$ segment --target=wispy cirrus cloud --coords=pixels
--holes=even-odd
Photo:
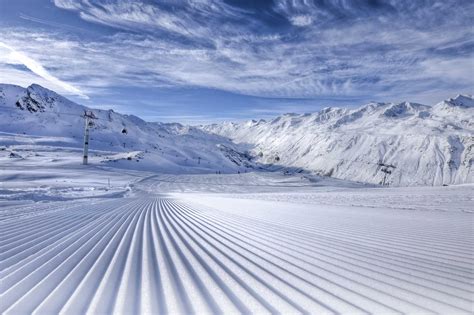
[[[397,90],[397,82],[416,78],[438,82],[439,78],[431,77],[432,71],[425,69],[422,62],[436,57],[432,50],[448,41],[472,40],[472,30],[464,21],[469,21],[469,8],[474,9],[472,3],[461,1],[387,1],[337,1],[277,0],[268,10],[268,14],[280,14],[291,24],[283,28],[275,28],[256,15],[252,8],[232,6],[220,1],[207,0],[165,1],[157,5],[140,1],[87,1],[55,0],[56,6],[77,11],[84,19],[130,30],[149,30],[147,39],[129,35],[126,42],[132,50],[142,46],[147,52],[144,62],[155,63],[156,73],[174,83],[209,87],[258,96],[287,97],[312,97],[322,95],[359,95],[370,87],[374,94],[385,94],[387,90]],[[465,56],[456,56],[456,50],[444,59],[465,61]]]
[[[63,81],[49,73],[40,63],[24,54],[20,52],[0,41],[0,50],[4,50],[3,56],[0,60],[7,64],[22,64],[32,72],[37,75],[44,79],[48,82],[71,94],[77,95],[82,98],[88,99],[88,96],[81,91],[77,88],[68,83]]]
[[[473,3],[466,1],[344,1],[277,0],[263,4],[255,2],[227,2],[215,0],[151,1],[75,0],[54,0],[55,6],[78,15],[84,21],[107,27],[114,31],[94,36],[78,36],[71,27],[67,32],[39,29],[35,31],[24,28],[5,28],[0,35],[0,40],[11,47],[22,47],[21,51],[40,63],[54,75],[74,84],[87,94],[106,93],[108,88],[126,86],[206,88],[259,97],[304,98],[344,98],[358,100],[397,100],[401,98],[429,102],[448,93],[468,92],[474,84],[471,74],[474,43],[472,25]]]

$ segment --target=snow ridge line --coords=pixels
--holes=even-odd
[[[331,249],[330,244],[317,253],[317,255],[313,255],[306,253],[307,259],[306,263],[311,264],[320,261],[324,264],[325,263],[333,269],[343,269],[344,272],[350,272],[366,278],[366,280],[361,282],[367,282],[367,277],[370,282],[376,281],[380,282],[385,286],[381,288],[380,292],[389,292],[398,286],[389,283],[389,281],[398,275],[405,274],[405,279],[401,278],[398,279],[404,282],[411,282],[411,275],[402,269],[394,272],[390,272],[390,268],[386,267],[380,269],[389,271],[389,274],[381,273],[376,269],[368,269],[369,260],[363,260],[359,259],[362,263],[355,264],[350,261],[357,259],[357,255],[355,254],[349,256],[350,260],[343,260],[343,255],[333,256],[327,255],[325,252]],[[241,225],[241,230],[239,231],[241,239],[245,237],[249,241],[244,241],[246,247],[242,247],[242,249],[248,248],[258,243],[258,239],[263,237],[268,231],[275,231],[275,227],[259,230],[254,234],[251,231],[253,227],[259,224],[256,222],[247,222]],[[274,252],[283,246],[287,242],[290,237],[277,230],[274,235],[270,237],[274,239],[275,247],[271,250]],[[448,290],[459,290],[464,297],[461,301],[465,303],[470,303],[469,297],[472,292],[472,286],[466,286],[463,290],[445,283],[440,283],[435,286],[443,285],[444,286],[449,286]],[[222,233],[229,234],[235,224],[226,224],[225,221],[216,221],[215,228],[222,230]],[[294,243],[290,243],[288,249],[294,250],[294,247],[297,247],[301,240],[298,240]],[[341,271],[337,271],[332,273],[331,278],[337,277],[341,275]],[[410,292],[405,288],[407,285],[402,283],[402,285],[398,284],[400,290]],[[293,261],[299,261],[304,261],[304,258],[300,256],[295,258],[293,255]],[[238,236],[231,234],[229,239],[234,240],[238,239]],[[251,235],[256,235],[259,238],[255,239],[249,237]],[[437,289],[425,288],[436,293]],[[273,241],[266,239],[262,240],[267,243]],[[408,295],[410,298],[415,300],[416,295],[412,296]],[[323,268],[321,264],[317,264],[318,269]],[[258,252],[262,252],[263,248],[257,248]],[[377,276],[375,277],[369,275],[373,272]],[[331,258],[333,261],[324,259],[327,257]],[[282,233],[285,237],[278,238]],[[366,272],[356,272],[361,269]],[[225,227],[225,231],[218,226]],[[210,225],[209,221],[204,225]],[[340,262],[334,265],[334,261]],[[450,297],[456,299],[455,295]],[[281,260],[281,255],[277,258]],[[416,298],[421,298],[424,296],[419,296]],[[348,268],[344,266],[348,264]],[[372,285],[372,287],[378,287],[373,285]],[[448,296],[452,294],[447,293]],[[426,279],[420,279],[426,281]],[[432,282],[436,281],[428,280]],[[436,303],[436,301],[431,302]]]
[[[68,202],[47,209],[43,207],[37,216],[21,216],[1,222],[2,239],[0,243],[0,314],[31,313],[35,314],[54,313],[66,314],[99,313],[260,313],[313,313],[324,314],[407,313],[412,312],[435,313],[469,313],[472,309],[474,271],[468,265],[472,244],[469,239],[462,240],[455,234],[463,231],[436,231],[436,223],[430,222],[423,231],[406,226],[401,235],[388,228],[376,230],[370,234],[356,222],[338,220],[340,230],[334,221],[308,218],[301,214],[271,216],[264,210],[236,212],[222,207],[214,208],[163,196],[154,198],[146,197],[99,202],[87,207]],[[455,227],[454,216],[441,216],[440,223]],[[14,216],[16,209],[8,209]],[[464,231],[466,225],[457,225]]]

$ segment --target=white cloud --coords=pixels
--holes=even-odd
[[[33,59],[18,51],[9,46],[2,42],[0,42],[0,48],[4,49],[9,52],[3,56],[6,63],[15,64],[22,64],[34,73],[49,82],[72,94],[74,94],[83,98],[87,99],[89,97],[83,93],[78,89],[68,83],[62,81],[48,72],[42,65]]]
[[[309,15],[294,15],[296,16],[291,16],[290,19],[291,23],[296,26],[302,27],[311,25],[313,21],[313,18]]]
[[[349,1],[325,1],[326,5],[303,0],[278,0],[274,9],[299,28],[290,26],[277,32],[256,18],[216,0],[185,0],[172,4],[173,10],[161,5],[152,6],[150,2],[54,0],[58,7],[77,11],[84,20],[116,27],[116,34],[82,40],[59,33],[46,33],[24,29],[4,28],[0,34],[0,40],[12,47],[21,47],[22,54],[37,62],[36,71],[48,69],[63,81],[72,82],[85,93],[90,94],[99,89],[101,93],[110,86],[138,86],[142,87],[187,86],[211,88],[249,95],[269,97],[287,97],[291,98],[332,96],[367,97],[374,99],[397,96],[403,93],[407,98],[438,82],[442,71],[448,71],[452,83],[456,77],[465,78],[466,69],[471,69],[470,56],[459,58],[447,55],[432,59],[432,48],[446,47],[451,49],[459,43],[469,44],[470,28],[460,26],[462,18],[443,19],[435,14],[431,18],[430,10],[413,4],[407,9],[395,2],[389,13],[404,10],[396,19],[383,14],[370,17],[370,7],[354,5]],[[443,68],[433,66],[428,60],[437,60]],[[419,27],[420,21],[430,25]],[[345,19],[337,19],[338,14]]]
[[[80,2],[76,1],[66,0],[54,0],[54,4],[58,7],[64,9],[72,10],[76,9],[79,9],[81,5]]]

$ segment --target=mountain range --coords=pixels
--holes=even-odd
[[[467,183],[473,181],[472,165],[474,160],[474,101],[472,96],[459,95],[431,106],[408,102],[396,103],[372,103],[353,109],[328,107],[316,113],[306,114],[287,114],[268,121],[261,120],[238,123],[225,123],[202,126],[202,130],[230,138],[236,143],[248,145],[260,163],[273,163],[305,169],[323,175],[349,180],[392,185],[434,185]]]
[[[91,109],[73,102],[52,91],[35,84],[25,88],[12,85],[0,84],[0,133],[42,136],[43,145],[81,147],[84,129],[84,111],[90,111],[95,117],[91,133],[91,150],[119,152],[122,161],[125,157],[140,160],[141,163],[125,163],[113,158],[105,159],[104,163],[115,163],[124,167],[153,169],[164,172],[240,172],[255,169],[277,170],[289,173],[305,172],[347,180],[378,184],[402,186],[473,183],[472,166],[474,162],[474,98],[468,95],[459,95],[432,106],[409,102],[395,103],[370,103],[357,108],[325,108],[318,112],[305,114],[286,114],[270,120],[254,120],[242,122],[229,122],[197,126],[187,126],[177,123],[147,122],[133,115],[123,115],[110,110]]]

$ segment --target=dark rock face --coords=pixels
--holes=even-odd
[[[45,89],[36,85],[32,85],[26,89],[26,95],[22,97],[16,102],[16,106],[23,110],[27,110],[30,112],[44,112],[47,107],[53,108],[56,99],[46,93]]]

